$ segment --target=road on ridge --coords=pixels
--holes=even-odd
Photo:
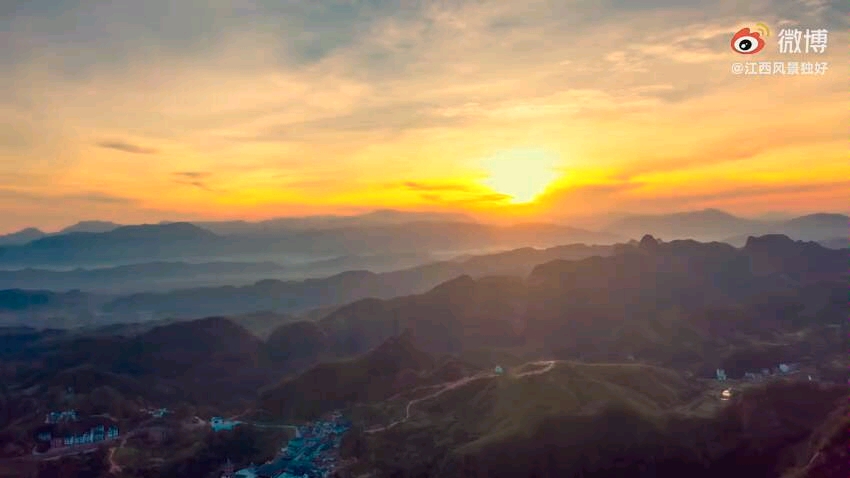
[[[420,398],[414,399],[408,402],[405,408],[405,414],[404,418],[395,421],[387,425],[369,429],[364,432],[370,434],[385,431],[409,420],[412,408],[417,403],[434,398],[450,390],[456,389],[473,381],[488,378],[493,378],[500,375],[493,372],[483,372],[454,381],[427,387],[441,387],[432,393]],[[556,361],[544,361],[532,362],[525,365],[540,365],[542,368],[513,375],[515,377],[520,377],[543,374],[548,372],[554,368]]]

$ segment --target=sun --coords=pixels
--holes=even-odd
[[[501,152],[486,159],[481,163],[488,176],[482,183],[499,193],[510,196],[510,202],[516,204],[524,204],[531,203],[545,191],[560,175],[557,170],[558,156],[550,152],[539,150],[516,149]]]

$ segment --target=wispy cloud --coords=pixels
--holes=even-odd
[[[464,184],[440,183],[432,183],[434,184],[412,181],[403,182],[404,187],[411,190],[420,191],[444,192],[448,191],[453,192],[468,192],[472,190],[471,186]]]
[[[175,183],[183,185],[189,186],[210,192],[214,192],[218,190],[209,185],[208,179],[213,175],[211,173],[199,171],[185,171],[181,172],[177,172],[173,173]]]
[[[128,153],[137,154],[153,154],[157,153],[157,149],[145,147],[122,141],[103,141],[98,143],[98,146],[102,148],[111,149]]]
[[[503,203],[510,200],[512,196],[498,193],[476,193],[465,195],[461,197],[448,197],[434,193],[420,193],[419,197],[428,202],[445,206],[468,206],[491,205],[495,203]]]
[[[201,179],[209,177],[212,174],[208,172],[194,171],[185,171],[183,172],[177,172],[173,173],[175,176],[183,178],[194,179]]]
[[[112,205],[129,205],[138,203],[136,199],[100,192],[83,192],[62,194],[9,188],[0,188],[0,198],[12,201],[18,201],[25,203],[42,205],[71,204],[90,203]]]

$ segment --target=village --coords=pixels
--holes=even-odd
[[[794,363],[790,364],[780,363],[772,369],[764,368],[760,371],[756,372],[745,372],[742,378],[738,380],[731,380],[727,375],[725,369],[716,369],[715,376],[717,384],[722,387],[719,397],[721,401],[729,401],[739,390],[731,385],[735,384],[742,387],[752,384],[760,383],[771,380],[797,376],[802,378],[804,374],[807,381],[818,381],[818,377],[814,371],[806,370],[799,364]]]
[[[351,423],[338,412],[335,412],[313,423],[295,428],[295,435],[281,450],[277,457],[260,466],[251,466],[233,472],[233,466],[229,461],[222,478],[326,478],[339,466],[339,449],[343,435],[350,429]]]
[[[66,452],[72,452],[117,439],[120,433],[118,423],[109,416],[94,416],[79,418],[75,410],[50,412],[46,414],[44,424],[36,428],[34,435],[36,445],[33,450],[33,455],[50,454],[54,455]]]

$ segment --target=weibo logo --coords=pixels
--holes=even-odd
[[[753,31],[749,28],[743,28],[734,34],[731,40],[730,46],[736,53],[748,55],[757,53],[765,47],[765,41],[761,35],[769,36],[769,29],[764,25],[759,23],[760,31]]]

